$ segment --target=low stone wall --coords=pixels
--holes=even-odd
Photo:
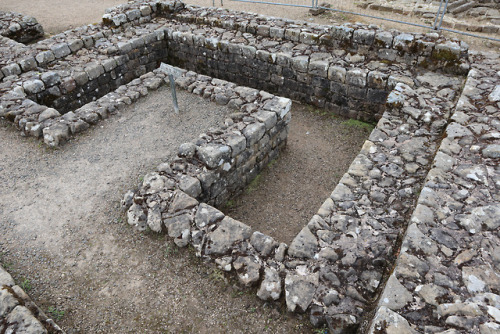
[[[405,234],[395,267],[386,284],[378,302],[377,312],[368,333],[395,330],[406,333],[421,332],[444,333],[447,328],[455,328],[454,333],[500,333],[500,169],[500,76],[497,71],[500,66],[499,54],[485,55],[473,55],[474,61],[462,94],[446,131],[446,135],[435,157]]]
[[[286,246],[238,221],[233,219],[206,203],[220,205],[239,192],[271,161],[276,158],[280,149],[285,145],[290,117],[291,100],[267,93],[191,72],[174,69],[178,73],[182,73],[176,80],[180,87],[221,104],[226,104],[238,109],[225,123],[224,127],[209,133],[202,134],[196,143],[187,143],[180,145],[177,159],[159,165],[157,171],[146,175],[139,190],[127,192],[122,202],[123,207],[127,212],[128,223],[139,230],[150,229],[157,232],[166,232],[180,248],[191,244],[196,250],[198,255],[212,258],[225,271],[236,271],[240,281],[247,286],[262,283],[257,295],[264,300],[278,300],[282,292],[282,281],[280,277]]]
[[[289,311],[310,311],[310,319],[317,327],[326,323],[333,332],[371,329],[372,333],[396,328],[440,333],[447,328],[478,328],[485,332],[499,329],[498,306],[498,266],[495,251],[498,199],[498,84],[497,61],[471,56],[474,66],[458,104],[463,77],[428,71],[469,72],[469,55],[466,44],[446,41],[433,33],[423,35],[381,31],[376,26],[348,25],[337,27],[321,26],[222,10],[183,6],[181,2],[132,2],[107,11],[103,24],[77,28],[41,42],[36,48],[9,43],[2,52],[10,54],[0,73],[0,115],[14,122],[24,134],[42,137],[49,146],[56,146],[164,83],[166,74],[157,66],[165,60],[220,79],[178,69],[176,83],[187,90],[238,110],[220,130],[203,134],[197,142],[181,145],[178,158],[159,166],[157,171],[147,175],[139,189],[126,195],[123,202],[131,226],[168,233],[180,247],[192,244],[199,255],[213,259],[224,271],[235,271],[243,285],[257,285],[259,298],[274,301],[284,294]],[[359,119],[378,120],[378,124],[332,194],[288,247],[214,209],[243,188],[277,153],[286,140],[290,100],[264,92],[261,88]],[[376,318],[370,328],[370,311],[380,294]],[[453,123],[447,125],[454,110]],[[445,128],[447,136],[441,145]]]
[[[454,61],[439,61],[435,64],[444,66],[450,62],[457,71],[466,70],[468,65],[463,55],[465,47],[444,43],[437,36],[395,35],[374,29],[333,28],[303,25],[298,34],[298,43],[293,38],[293,24],[254,16],[231,23],[227,27],[239,30],[228,30],[217,27],[224,12],[214,11],[215,18],[209,20],[200,8],[183,9],[183,4],[178,2],[152,2],[137,4],[128,4],[106,14],[104,19],[110,26],[91,25],[66,32],[41,42],[31,49],[12,47],[14,59],[2,68],[3,82],[0,114],[11,120],[26,134],[41,137],[45,129],[56,125],[59,115],[71,111],[79,117],[66,116],[82,124],[73,134],[86,127],[81,121],[91,125],[96,122],[95,115],[102,114],[101,108],[86,114],[96,106],[92,102],[139,76],[151,71],[165,60],[207,74],[247,86],[262,88],[268,91],[323,107],[343,116],[370,121],[378,121],[384,110],[383,104],[388,93],[399,82],[412,83],[413,71],[409,64],[415,65],[416,58],[412,60],[407,55],[414,45],[427,45],[419,53],[419,58],[426,59],[439,52],[454,54]],[[394,63],[375,52],[378,38],[386,39],[386,49],[396,51],[394,60],[399,60],[403,63]],[[342,38],[337,31],[348,29],[354,42],[348,49],[365,54],[361,55],[337,49]],[[64,141],[48,139],[46,143],[52,146]],[[322,30],[326,31],[318,39],[314,36]],[[400,44],[408,42],[408,48],[402,48]],[[366,34],[374,38],[359,39]],[[48,112],[41,104],[52,108]],[[187,25],[188,21],[202,22]]]
[[[39,24],[35,18],[30,16],[25,16],[19,13],[7,12],[0,11],[0,35],[16,41],[20,43],[28,43],[34,41],[43,37],[44,33],[43,27]]]
[[[277,300],[284,290],[289,311],[311,311],[311,321],[318,326],[328,323],[331,329],[351,330],[358,327],[371,300],[375,298],[402,234],[432,161],[444,128],[457,98],[456,91],[462,83],[461,78],[440,76],[433,73],[426,73],[416,78],[411,87],[400,82],[388,98],[389,106],[360,153],[333,192],[318,212],[296,237],[289,247],[222,214],[215,208],[199,203],[203,198],[201,186],[206,178],[203,173],[195,172],[196,179],[180,176],[190,180],[191,190],[177,182],[167,181],[166,177],[180,162],[176,161],[159,167],[159,172],[147,175],[140,189],[125,196],[124,201],[129,223],[142,230],[148,226],[155,231],[165,230],[180,247],[191,242],[200,256],[212,258],[225,271],[235,271],[243,285],[259,285],[258,296],[265,300]],[[184,145],[179,149],[182,157],[189,147],[191,156],[198,157],[206,151],[192,145]],[[221,184],[231,186],[229,179],[221,176]],[[193,92],[200,92],[197,82],[190,85]],[[194,197],[198,196],[198,201],[188,196],[185,191]],[[216,206],[224,202],[212,201]],[[220,155],[220,151],[212,149],[214,153]],[[187,167],[182,170],[189,176]],[[223,169],[225,161],[219,161]],[[182,208],[177,211],[171,207]],[[188,79],[177,79],[181,82]]]
[[[0,333],[28,333],[32,334],[59,333],[64,333],[61,329],[36,306],[22,288],[16,285],[10,274],[0,266]]]

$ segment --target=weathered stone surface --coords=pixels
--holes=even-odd
[[[3,288],[1,289],[0,290],[0,318],[5,318],[18,304],[19,306],[19,301],[9,292],[7,288]]]
[[[158,204],[157,204],[148,210],[147,220],[147,224],[151,230],[157,232],[161,232],[162,230],[162,225],[161,212]]]
[[[141,206],[135,203],[131,205],[132,206],[128,209],[127,214],[128,224],[131,225],[138,230],[141,231],[145,230],[147,225],[146,223],[147,217],[143,210]]]
[[[176,245],[180,247],[184,247],[188,245],[190,237],[191,215],[189,214],[182,214],[180,215],[165,219],[164,223],[168,231],[168,235],[173,238]]]
[[[175,212],[173,213],[183,210],[195,207],[197,204],[198,206],[198,201],[195,199],[191,197],[182,191],[178,190],[175,190],[173,200],[168,211]]]
[[[244,224],[231,218],[226,216],[219,225],[213,232],[208,233],[208,241],[205,252],[208,254],[224,254],[231,250],[234,245],[250,238],[251,236],[251,228]]]
[[[317,250],[318,242],[316,238],[312,233],[306,225],[301,231],[294,239],[291,244],[287,253],[291,256],[301,258],[313,258]]]
[[[252,245],[261,255],[265,257],[269,256],[274,249],[278,246],[278,243],[271,237],[264,234],[260,232],[257,231],[252,234],[250,241]]]
[[[202,228],[213,224],[223,219],[225,215],[220,211],[202,202],[198,207],[197,212],[195,216],[195,223],[198,228]]]
[[[237,273],[239,281],[246,286],[250,286],[259,281],[260,277],[260,273],[261,265],[254,257],[247,257],[249,256],[244,257],[240,256],[233,262],[233,266]]]
[[[51,87],[56,85],[60,83],[61,81],[60,75],[56,72],[44,72],[46,73],[42,73],[41,78],[47,87]]]
[[[26,307],[22,306],[17,306],[5,319],[6,332],[16,333],[37,334],[44,334],[48,332],[43,326],[32,314]]]
[[[48,108],[41,112],[38,118],[38,122],[42,122],[48,119],[53,118],[60,116],[60,114],[56,109],[50,108]]]
[[[14,285],[14,281],[10,274],[1,266],[0,267],[0,286],[4,286],[4,285],[8,286],[12,286]]]
[[[368,331],[369,334],[383,333],[392,334],[415,334],[418,332],[411,328],[407,320],[395,312],[384,306],[381,306],[377,311],[373,319],[370,327]]]
[[[179,188],[183,191],[188,195],[195,198],[199,196],[201,194],[202,190],[200,181],[195,177],[190,176],[186,175],[183,175],[180,179],[179,184]]]
[[[263,300],[278,300],[281,294],[282,289],[280,277],[278,271],[270,267],[266,267],[264,271],[264,278],[257,293],[258,297]]]
[[[184,143],[179,146],[178,155],[181,157],[192,158],[196,152],[196,145],[192,143]]]
[[[224,161],[229,159],[230,153],[230,147],[223,145],[212,144],[208,144],[197,148],[197,155],[200,160],[208,167],[213,169],[221,165]]]
[[[23,87],[26,93],[29,94],[34,94],[39,93],[45,89],[44,83],[40,80],[34,79],[36,80],[33,80],[27,81],[23,83]]]
[[[499,159],[500,157],[500,145],[498,144],[490,144],[492,145],[487,145],[483,150],[482,152],[483,156],[488,157],[486,158]]]
[[[243,131],[243,133],[247,140],[247,147],[249,147],[259,141],[263,136],[266,130],[265,124],[258,122],[248,125]]]
[[[467,289],[471,293],[498,291],[500,288],[500,274],[496,273],[492,268],[484,265],[483,266],[471,267],[462,267],[462,278]]]
[[[388,280],[385,287],[384,291],[380,299],[379,306],[384,306],[392,310],[398,310],[402,308],[411,301],[413,300],[413,298],[409,291],[399,282],[395,275],[391,275]]]
[[[300,311],[305,312],[311,303],[319,281],[319,272],[311,273],[304,267],[300,267],[293,273],[288,273],[285,279],[285,286],[286,302],[288,310],[292,312]]]
[[[68,125],[63,123],[56,123],[48,127],[43,129],[43,136],[45,144],[51,147],[56,147],[63,143],[69,139],[70,131]],[[47,109],[48,110],[51,108]]]

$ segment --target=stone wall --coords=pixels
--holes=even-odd
[[[10,274],[0,266],[0,333],[27,333],[31,334],[60,333],[64,333],[61,329],[36,306],[22,288],[16,285]]]
[[[405,234],[397,261],[378,302],[376,315],[369,329],[369,333],[394,330],[410,333],[415,329],[420,332],[443,333],[448,328],[456,328],[455,333],[498,333],[500,329],[500,236],[499,232],[500,222],[500,76],[497,70],[500,66],[500,56],[476,54],[462,94],[446,131],[446,135],[435,157],[422,189]]]
[[[0,35],[16,41],[20,43],[28,43],[34,41],[43,37],[44,33],[43,27],[40,25],[34,17],[26,16],[18,13],[6,12],[0,11]]]
[[[310,311],[310,319],[317,327],[327,323],[332,332],[400,330],[439,333],[450,328],[488,333],[500,329],[498,298],[498,263],[496,255],[498,215],[498,119],[500,83],[497,58],[470,54],[465,43],[445,40],[437,34],[406,34],[362,25],[322,26],[217,9],[186,7],[180,2],[134,2],[111,9],[103,17],[104,24],[77,28],[38,43],[36,47],[6,43],[0,77],[0,116],[12,120],[23,133],[43,138],[48,145],[55,146],[165,83],[165,73],[156,67],[165,59],[201,74],[178,69],[176,83],[189,91],[238,110],[221,129],[202,135],[197,142],[181,145],[178,158],[160,165],[157,171],[147,175],[137,191],[127,193],[123,201],[130,224],[138,228],[168,233],[178,246],[194,245],[198,255],[213,259],[224,271],[235,271],[243,285],[257,285],[259,298],[275,301],[284,295],[289,311]],[[376,127],[343,178],[315,215],[288,247],[211,207],[221,204],[244,187],[277,153],[286,140],[290,100],[267,93],[260,88],[358,119],[379,120]],[[452,74],[469,72],[470,60],[474,63],[462,93],[463,77]],[[377,301],[376,317],[372,321],[370,309]]]
[[[71,30],[43,41],[31,48],[7,47],[11,60],[2,68],[3,90],[9,97],[9,89],[17,89],[17,95],[26,95],[29,100],[58,110],[60,114],[76,110],[157,67],[161,61],[169,60],[173,64],[244,85],[265,90],[322,107],[348,117],[371,121],[377,121],[383,113],[383,102],[397,82],[411,82],[413,66],[439,66],[461,72],[469,68],[464,54],[467,46],[445,41],[435,34],[420,35],[400,34],[382,31],[372,26],[332,27],[309,25],[295,25],[289,22],[249,15],[236,20],[222,20],[224,12],[214,11],[208,13],[200,8],[183,9],[182,2],[150,2],[121,6],[105,15],[103,26],[91,25]],[[52,125],[50,120],[40,125],[42,130],[31,131],[32,126],[38,129],[36,117],[40,112],[21,113],[19,104],[4,103],[3,113],[25,132],[41,136],[44,128]],[[197,22],[188,25],[184,22]]]

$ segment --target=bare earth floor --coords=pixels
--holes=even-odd
[[[243,194],[228,202],[224,211],[229,215],[250,225],[255,229],[271,236],[280,242],[289,244],[317,211],[325,199],[329,197],[338,182],[360,150],[371,129],[370,125],[332,117],[331,114],[320,115],[325,111],[294,103],[290,128],[287,145],[276,161],[270,163],[260,176],[252,182]]]
[[[37,141],[19,137],[18,131],[3,122],[0,128],[0,222],[0,240],[1,262],[13,275],[18,283],[27,282],[31,287],[28,292],[45,312],[51,308],[66,312],[58,322],[69,333],[95,333],[232,332],[304,332],[305,319],[287,314],[280,304],[271,305],[262,303],[249,290],[241,290],[212,267],[200,262],[190,250],[178,250],[161,236],[136,233],[124,222],[119,210],[119,200],[126,190],[137,183],[139,177],[173,154],[181,143],[195,139],[200,132],[217,125],[226,117],[219,106],[205,103],[198,97],[179,91],[181,116],[173,114],[168,91],[164,88],[127,108],[58,150],[48,150]]]

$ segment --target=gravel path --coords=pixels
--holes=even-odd
[[[164,88],[122,111],[66,145],[60,150],[48,150],[37,141],[19,137],[18,132],[4,122],[0,128],[0,150],[2,157],[0,164],[0,241],[1,261],[19,283],[27,279],[32,287],[29,293],[45,312],[51,307],[66,312],[58,323],[70,333],[159,333],[167,330],[171,332],[219,332],[241,330],[245,332],[300,332],[304,330],[301,319],[287,314],[279,305],[263,304],[247,290],[241,290],[212,267],[202,263],[188,250],[178,250],[163,238],[152,234],[139,234],[125,224],[119,210],[119,201],[124,192],[138,182],[138,178],[174,153],[179,144],[196,138],[198,134],[211,127],[216,126],[224,119],[224,109],[184,92],[179,92],[181,113],[178,117],[173,113],[168,90]]]

